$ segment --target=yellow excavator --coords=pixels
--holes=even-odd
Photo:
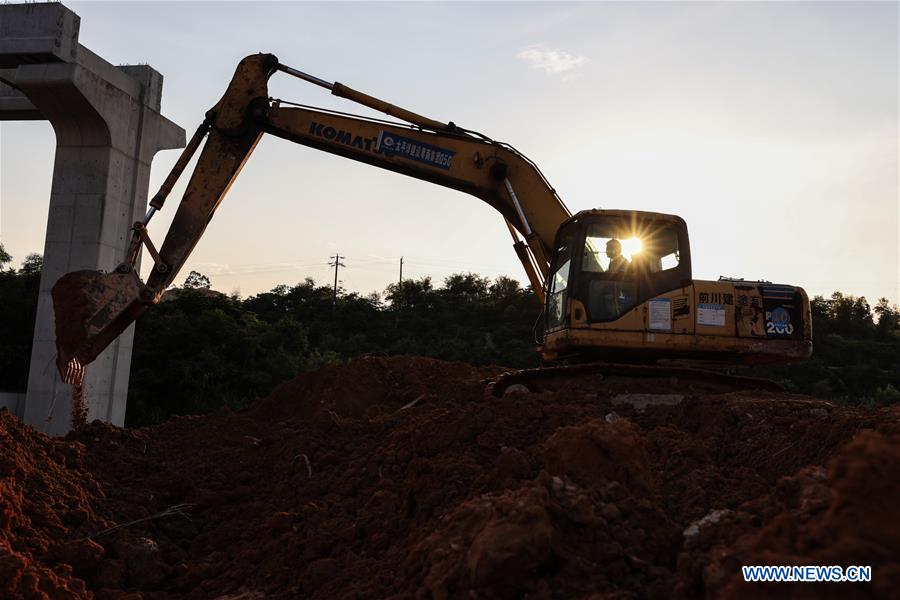
[[[134,224],[132,241],[124,261],[113,272],[77,271],[62,276],[52,290],[56,321],[58,368],[65,381],[77,382],[88,364],[146,310],[160,301],[203,234],[216,209],[263,134],[275,135],[293,142],[471,194],[489,204],[504,217],[533,291],[544,306],[544,332],[540,350],[547,361],[574,362],[589,358],[618,363],[650,363],[663,360],[709,361],[727,365],[780,364],[806,359],[812,353],[810,307],[806,293],[800,287],[737,279],[693,280],[688,232],[685,222],[677,216],[642,211],[598,209],[571,214],[535,164],[510,145],[456,125],[427,118],[342,85],[326,81],[284,65],[272,54],[255,54],[242,59],[222,99],[210,110],[155,196],[144,219]],[[362,117],[273,99],[268,94],[268,79],[279,70],[403,122]],[[157,250],[146,227],[205,138],[205,143],[163,245]],[[144,246],[154,262],[146,283],[142,282],[134,267]]]

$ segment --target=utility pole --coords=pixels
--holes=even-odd
[[[399,327],[400,312],[402,308],[402,298],[403,300],[402,290],[403,274],[402,276],[403,266],[403,258],[401,255],[400,260],[400,272],[399,276],[398,283],[397,293],[395,297],[396,304],[395,309],[395,328]]]
[[[401,255],[400,260],[400,265],[398,287],[398,294],[397,298],[398,304],[398,308],[402,306],[402,288],[403,274],[402,276],[403,268],[403,258]]]
[[[334,278],[333,295],[333,307],[335,307],[337,298],[338,275],[338,271],[339,267],[346,267],[341,261],[341,259],[346,258],[338,253],[335,254],[335,255],[329,258],[334,262],[329,262],[329,266],[333,266],[335,270]]]

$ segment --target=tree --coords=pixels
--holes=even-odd
[[[889,337],[896,333],[900,333],[900,307],[892,306],[887,298],[881,298],[875,307],[874,311],[878,317],[876,328],[879,337]]]
[[[211,285],[210,279],[206,276],[196,271],[192,270],[187,277],[183,285],[184,289],[209,289]]]
[[[2,270],[4,265],[12,261],[12,257],[5,249],[2,243],[0,243],[0,270]]]
[[[527,292],[521,288],[519,282],[514,279],[501,275],[490,285],[489,292],[490,297],[493,303],[499,307],[505,307],[519,302],[522,298],[530,296],[532,292]]]
[[[404,310],[411,309],[425,309],[429,308],[433,305],[434,297],[434,290],[430,276],[424,276],[417,280],[409,279],[404,279],[402,285],[396,284],[391,284],[387,286],[385,297],[393,307],[401,306]]]
[[[0,390],[24,391],[26,387],[31,353],[39,291],[40,277],[40,255],[32,254],[23,262],[23,269],[17,272],[14,268],[3,270],[1,265],[10,262],[11,258],[0,245],[0,305],[3,309],[0,313]]]
[[[489,279],[472,273],[458,273],[447,276],[444,280],[444,289],[442,295],[449,300],[462,303],[476,302],[480,302],[488,295],[489,285]]]
[[[29,253],[26,257],[21,266],[20,273],[28,275],[41,273],[43,258],[41,254],[35,253]]]
[[[338,358],[311,348],[307,332],[307,325],[288,315],[279,315],[270,323],[261,319],[248,308],[249,302],[216,294],[186,293],[174,295],[172,301],[164,302],[136,322],[134,349],[126,422],[130,427],[157,423],[173,414],[196,414],[217,410],[223,406],[239,408],[256,398],[268,395],[277,383],[293,378],[300,372],[310,370]]]

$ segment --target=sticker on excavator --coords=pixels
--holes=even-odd
[[[721,327],[725,325],[725,306],[722,304],[710,304],[698,304],[697,311],[697,325],[708,326]]]
[[[389,157],[398,156],[447,170],[451,167],[452,159],[455,154],[452,150],[422,143],[416,140],[383,131],[379,133],[376,151],[380,152]]]
[[[649,301],[648,329],[655,331],[671,331],[671,300],[667,298],[657,298]]]
[[[690,316],[690,306],[687,296],[680,296],[673,299],[672,306],[673,318],[677,320],[687,318]]]
[[[770,311],[766,311],[766,333],[771,337],[788,336],[794,333],[794,327],[791,321],[791,313],[782,306],[779,306]]]

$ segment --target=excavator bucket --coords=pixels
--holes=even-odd
[[[152,300],[150,292],[132,269],[125,268],[106,274],[96,271],[78,271],[65,274],[57,281],[51,292],[54,307],[57,351],[57,367],[63,380],[73,384],[80,381],[85,366],[90,363],[138,317],[147,309]]]

